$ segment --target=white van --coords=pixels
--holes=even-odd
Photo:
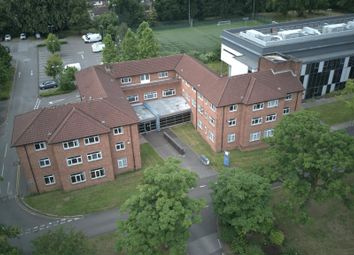
[[[84,35],[83,34],[82,38],[86,44],[87,43],[98,42],[102,40],[102,36],[98,33],[88,33]]]
[[[70,67],[75,68],[76,68],[77,71],[80,71],[81,70],[81,66],[80,63],[72,63],[70,64],[66,64],[64,67],[64,69],[66,69]]]
[[[91,46],[92,48],[92,52],[96,53],[99,52],[103,51],[104,47],[105,49],[105,44],[102,42],[95,42],[97,43],[93,43]]]

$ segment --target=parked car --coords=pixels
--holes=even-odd
[[[41,39],[41,37],[40,33],[35,33],[35,37],[37,40]]]
[[[20,35],[20,39],[23,40],[27,39],[26,34],[25,33],[21,33]]]
[[[102,42],[96,42],[98,43],[93,43],[91,47],[92,47],[92,52],[96,53],[99,52],[103,51],[104,47],[105,49],[105,44]]]
[[[7,41],[11,41],[11,35],[10,34],[6,34],[4,40]]]
[[[81,67],[80,63],[73,63],[69,64],[66,64],[64,67],[64,69],[70,68],[68,67],[74,68],[78,71],[82,70],[81,69]]]
[[[39,89],[42,90],[53,88],[59,87],[58,86],[58,85],[56,81],[52,80],[48,80],[43,82],[39,85]]]
[[[88,33],[84,35],[83,34],[82,38],[86,44],[87,43],[98,42],[102,40],[102,36],[98,33]]]

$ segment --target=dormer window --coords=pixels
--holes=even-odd
[[[159,71],[158,76],[161,80],[161,78],[167,78],[168,76],[168,72],[166,71],[162,72],[160,72]]]
[[[48,147],[46,147],[46,143],[44,142],[37,142],[39,143],[35,143],[34,146],[36,151],[39,151],[44,150]]]
[[[142,74],[144,75],[140,75],[140,79],[141,83],[146,83],[150,82],[150,78],[149,74]]]
[[[121,78],[121,83],[124,84],[130,84],[132,82],[132,78],[130,77],[125,77]]]

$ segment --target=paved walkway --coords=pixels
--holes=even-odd
[[[163,158],[172,157],[180,158],[182,162],[181,161],[181,166],[194,172],[198,175],[199,178],[205,178],[218,175],[211,167],[203,165],[200,161],[198,155],[187,146],[181,142],[175,134],[167,129],[159,132],[156,131],[148,133],[143,136],[155,149]],[[167,141],[163,136],[163,132],[168,132],[185,150],[185,155],[181,156]]]

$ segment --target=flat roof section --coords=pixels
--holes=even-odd
[[[148,108],[150,108],[161,117],[164,117],[173,115],[184,112],[190,111],[190,107],[184,97],[180,96],[175,96],[173,97],[167,98],[145,102],[145,103],[148,107],[142,104],[133,106],[133,108],[135,111],[141,123],[142,122],[150,120],[157,118],[155,116]]]

